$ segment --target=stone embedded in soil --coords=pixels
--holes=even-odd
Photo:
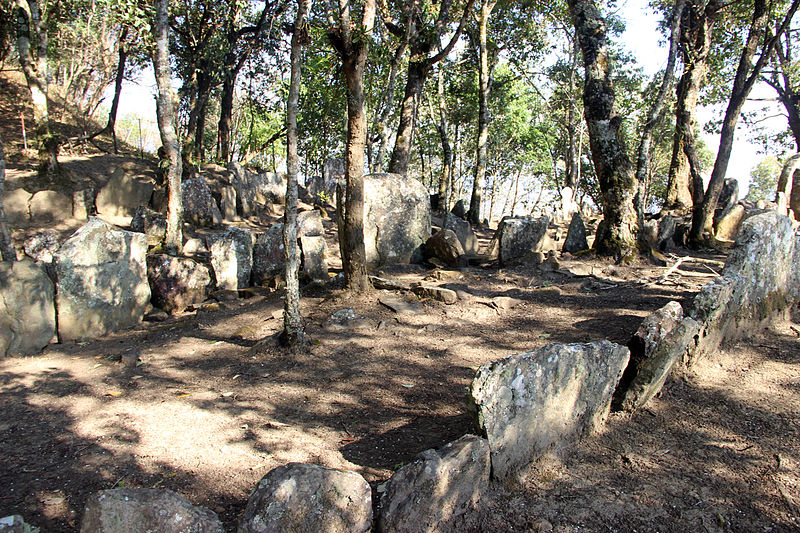
[[[12,515],[6,517],[0,518],[0,533],[38,533],[40,528],[33,527],[25,522],[22,516],[16,515]]]
[[[301,235],[299,239],[302,253],[303,271],[313,279],[327,281],[329,277],[327,264],[325,260],[326,248],[325,240],[323,236],[311,236]]]
[[[445,303],[449,305],[454,304],[458,301],[458,297],[455,291],[445,288],[432,286],[420,285],[412,288],[412,291],[418,296],[422,298],[431,298]]]
[[[143,233],[147,236],[148,246],[154,246],[164,241],[167,227],[166,216],[151,209],[146,206],[138,206],[131,221],[131,230],[136,232]]]
[[[468,399],[478,429],[487,437],[491,449],[493,476],[504,481],[516,479],[531,462],[553,447],[575,441],[596,430],[603,424],[609,411],[611,398],[629,358],[629,349],[606,341],[585,344],[551,344],[530,352],[512,355],[483,365],[479,368],[471,385]]]
[[[432,236],[424,243],[424,254],[426,258],[434,257],[440,259],[446,265],[452,267],[462,267],[467,265],[467,258],[461,243],[455,233],[449,229],[443,229]]]
[[[499,258],[501,265],[508,265],[520,261],[524,261],[526,257],[533,253],[546,251],[547,230],[550,222],[549,217],[541,217],[537,219],[529,218],[505,218],[498,227],[499,239]]]
[[[134,326],[141,321],[151,296],[147,278],[146,257],[147,241],[143,234],[119,230],[93,216],[88,222],[71,236],[61,247],[56,255],[55,268],[57,281],[56,302],[59,335],[62,340],[75,340],[95,338],[117,330]]]
[[[411,462],[398,470],[387,482],[380,503],[378,514],[378,530],[385,532],[409,533],[452,530],[448,526],[452,521],[474,509],[488,488],[491,467],[489,446],[486,440],[472,435],[467,435],[437,450],[426,450]]]
[[[73,210],[73,205],[71,197],[59,192],[50,190],[43,190],[34,194],[30,200],[29,204],[29,208],[31,219],[35,221],[50,222],[61,222],[72,218]]]
[[[273,279],[284,271],[284,263],[283,224],[276,224],[262,233],[257,234],[253,248],[252,282],[254,286],[263,286],[269,284]]]
[[[574,254],[580,252],[589,248],[587,237],[586,227],[580,214],[581,213],[575,212],[572,216],[564,243],[562,247],[562,252],[566,252]]]
[[[193,304],[202,302],[206,299],[207,289],[211,282],[211,276],[207,267],[191,259],[176,257],[164,254],[152,254],[147,257],[148,279],[151,289],[153,305],[160,308],[169,313],[177,313],[182,311]]]
[[[196,178],[184,181],[181,185],[183,200],[184,220],[198,227],[207,227],[221,224],[222,220],[222,216],[207,183],[203,177],[200,176]]]
[[[209,236],[208,240],[211,253],[211,262],[215,276],[217,288],[225,290],[235,290],[247,288],[250,284],[251,273],[253,265],[253,237],[251,231],[241,228],[232,227],[220,234]]]
[[[25,260],[12,263],[0,262],[0,358],[8,354],[34,354],[40,352],[56,335],[56,320],[54,302],[55,294],[54,287],[44,268],[30,260]]]
[[[32,196],[31,193],[21,188],[5,192],[3,202],[3,206],[7,221],[10,225],[27,222],[30,218],[29,209],[29,202]]]
[[[656,347],[663,338],[679,323],[683,316],[683,310],[679,302],[671,301],[644,319],[628,344],[631,351],[632,362],[636,362],[641,358],[647,358],[651,356]]]
[[[320,236],[324,235],[324,229],[320,212],[315,209],[314,210],[304,211],[297,214],[298,236]]]
[[[239,524],[238,533],[294,532],[301,533],[364,533],[372,529],[372,503],[370,486],[359,474],[308,464],[290,463],[274,469],[262,478],[250,497]]]
[[[477,255],[479,251],[479,243],[470,223],[463,219],[458,217],[451,213],[446,213],[444,219],[442,229],[448,229],[454,232],[462,246],[464,253],[470,255]]]
[[[120,488],[100,491],[91,495],[87,501],[80,529],[81,533],[138,533],[142,532],[163,533],[223,533],[224,529],[216,514],[204,507],[194,506],[184,497],[170,490]]]

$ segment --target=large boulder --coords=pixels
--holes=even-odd
[[[32,354],[40,352],[56,336],[56,321],[54,301],[55,294],[53,285],[43,267],[30,260],[24,260],[13,263],[0,262],[0,357],[10,354]]]
[[[400,469],[387,481],[378,512],[378,529],[383,532],[416,533],[457,530],[454,522],[473,509],[488,489],[491,466],[489,445],[486,440],[472,435],[467,435],[437,451],[429,450],[423,452],[414,460]]]
[[[416,179],[395,174],[382,173],[364,176],[364,235],[367,263],[373,267],[401,263],[407,263],[421,259],[421,247],[430,236],[431,220],[430,208],[427,190],[423,184]]]
[[[573,254],[589,249],[587,238],[587,234],[585,225],[579,212],[573,212],[564,243],[561,251]]]
[[[211,282],[211,277],[207,267],[189,258],[176,257],[164,254],[154,254],[147,257],[147,270],[152,296],[153,305],[169,313],[178,313],[195,303],[205,301],[207,290]]]
[[[328,281],[328,267],[325,259],[326,253],[326,243],[323,236],[311,236],[301,235],[299,239],[300,243],[300,249],[302,253],[302,260],[303,270],[311,279]]]
[[[547,231],[550,221],[548,217],[544,216],[537,219],[527,217],[523,218],[506,218],[502,220],[498,228],[499,238],[499,257],[501,265],[508,265],[519,261],[523,261],[534,253],[544,251],[547,243]]]
[[[283,224],[277,224],[256,236],[253,248],[252,269],[251,278],[253,286],[263,286],[269,284],[273,278],[281,274],[284,270],[284,261]]]
[[[467,258],[461,243],[455,233],[449,229],[442,229],[430,237],[426,242],[424,246],[424,257],[427,259],[432,258],[436,258],[444,262],[447,266],[454,267],[462,267],[467,265]]]
[[[442,229],[448,229],[454,232],[461,244],[465,254],[473,256],[477,255],[479,251],[479,243],[470,223],[463,219],[458,217],[451,213],[446,213],[444,219]]]
[[[239,524],[238,533],[364,533],[370,531],[372,524],[372,504],[370,487],[363,477],[354,472],[347,472],[315,465],[290,463],[274,469],[262,478],[250,497]]]
[[[119,230],[93,216],[61,246],[56,256],[58,332],[61,340],[76,340],[98,337],[113,331],[133,326],[140,322],[150,298],[150,291],[147,279],[146,258],[147,240],[143,234]]]
[[[584,344],[551,344],[530,352],[512,355],[483,365],[479,368],[471,385],[468,399],[479,431],[487,437],[491,449],[493,477],[503,481],[514,480],[531,463],[553,447],[575,441],[596,430],[603,424],[609,411],[612,394],[628,362],[629,352],[627,348],[606,341]]]
[[[286,182],[286,175],[274,173],[255,173],[249,170],[239,163],[230,163],[228,168],[232,174],[232,185],[236,191],[237,203],[237,211],[240,216],[248,217],[259,214],[261,209],[258,204],[281,203],[285,200]]]
[[[324,228],[320,211],[315,209],[313,210],[299,212],[297,218],[298,236],[320,236],[324,235]]]
[[[740,204],[736,204],[724,214],[719,217],[715,223],[715,237],[719,240],[735,240],[737,236],[741,224],[744,220],[746,215],[746,210],[744,206]]]
[[[244,289],[249,286],[253,262],[253,235],[248,229],[232,227],[220,234],[213,235],[208,237],[212,268],[213,268],[218,289],[235,291],[239,289]]]
[[[221,224],[222,220],[222,216],[216,203],[211,193],[211,191],[203,176],[181,182],[181,186],[183,198],[184,220],[198,227],[208,227]]]
[[[343,182],[345,171],[345,163],[343,159],[327,159],[323,165],[323,172],[322,176],[313,176],[307,185],[308,193],[314,203],[320,204],[331,203],[335,194],[337,184]]]
[[[3,202],[3,206],[8,224],[16,224],[26,222],[30,219],[29,204],[32,194],[21,188],[5,192]]]
[[[29,205],[29,211],[32,220],[47,222],[60,222],[72,218],[73,212],[73,208],[72,197],[56,191],[50,190],[43,190],[34,194],[30,200]]]
[[[118,488],[94,493],[87,500],[81,525],[80,533],[139,533],[143,532],[162,533],[223,533],[224,529],[217,515],[204,507],[194,506],[184,497],[170,490],[164,489],[149,489]]]
[[[153,182],[128,173],[124,168],[117,168],[105,186],[98,192],[95,202],[98,214],[116,217],[132,217],[138,206],[149,204],[154,188]]]

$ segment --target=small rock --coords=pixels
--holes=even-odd
[[[456,303],[459,299],[454,290],[438,287],[421,285],[412,288],[413,292],[420,297],[425,298],[431,298],[445,303],[449,305]]]

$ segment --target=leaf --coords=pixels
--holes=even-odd
[[[546,339],[550,338],[551,334],[547,333],[542,333],[544,334],[540,334],[539,337],[541,339]]]
[[[96,363],[92,368],[93,369],[95,369],[99,367],[104,366],[100,363]]]
[[[184,398],[192,395],[190,394],[192,393],[182,393],[175,396],[178,398]]]
[[[106,391],[105,394],[106,396],[117,397],[121,396],[123,393],[122,391],[116,390],[108,390],[110,391]]]

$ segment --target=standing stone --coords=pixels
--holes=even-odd
[[[23,260],[12,263],[0,261],[0,358],[10,354],[34,354],[39,352],[50,343],[56,333],[56,321],[54,301],[54,287],[44,268],[30,260]]]
[[[589,247],[587,240],[586,228],[580,213],[574,212],[572,217],[562,249],[563,252],[574,254],[588,249]]]
[[[122,168],[118,168],[114,172],[108,182],[98,193],[95,203],[99,214],[117,217],[132,217],[138,206],[149,204],[154,188],[152,181],[137,178],[129,174]]]
[[[213,268],[218,289],[235,291],[249,286],[253,262],[253,237],[251,232],[245,229],[232,227],[227,229],[224,233],[209,237],[211,256],[211,263]]]
[[[237,220],[237,213],[236,209],[237,201],[237,196],[236,189],[232,186],[224,186],[221,190],[220,210],[224,222],[233,222]]]
[[[529,218],[508,218],[503,220],[498,228],[499,236],[499,257],[501,265],[507,265],[517,261],[524,261],[525,257],[536,252],[543,252],[545,247],[548,227],[550,222],[548,217],[544,216],[537,219]]]
[[[164,254],[155,254],[147,256],[148,278],[151,290],[153,305],[169,313],[178,313],[195,303],[203,302],[206,298],[207,289],[211,282],[211,277],[207,267],[188,258],[176,257]]]
[[[204,178],[202,176],[182,182],[181,186],[183,198],[184,220],[198,227],[208,227],[221,224],[222,220],[222,216],[212,195],[209,187]]]
[[[741,224],[745,218],[745,207],[740,204],[736,204],[722,216],[718,220],[715,225],[715,238],[719,240],[726,240],[731,241],[736,239]]]
[[[325,260],[326,248],[325,240],[323,236],[311,236],[301,235],[299,239],[302,253],[302,259],[303,271],[313,279],[327,281],[328,279],[328,268]]]
[[[738,180],[731,178],[724,179],[723,187],[720,194],[714,216],[714,221],[715,223],[725,216],[738,203],[739,199]]]
[[[90,188],[75,191],[72,196],[72,217],[78,220],[88,220],[89,216],[93,216],[94,202],[94,190]]]
[[[427,188],[416,179],[395,174],[372,174],[364,176],[364,234],[367,264],[374,267],[421,260],[421,248],[430,235],[431,219]]]
[[[478,255],[479,249],[479,242],[469,222],[456,216],[451,213],[446,213],[443,223],[442,229],[448,229],[454,232],[460,242],[465,253],[472,256]]]
[[[481,366],[471,385],[469,399],[478,430],[487,437],[491,449],[493,477],[505,481],[515,479],[524,468],[551,448],[577,440],[598,429],[604,422],[609,411],[612,394],[629,359],[628,348],[604,341],[585,344],[551,344],[530,352],[513,355]]]
[[[8,224],[16,224],[26,222],[30,219],[29,204],[32,194],[21,188],[5,192],[3,206]]]
[[[147,241],[143,234],[118,230],[97,217],[93,217],[61,246],[56,257],[58,334],[63,341],[93,338],[140,323],[150,298],[150,289],[147,281],[146,260]]]
[[[238,533],[365,533],[371,530],[372,522],[371,490],[367,482],[358,473],[342,471],[315,465],[290,463],[272,470],[262,479],[251,495],[239,524]]]
[[[459,199],[456,203],[451,211],[453,215],[460,218],[465,218],[467,211],[464,199]]]
[[[59,192],[50,190],[45,190],[37,192],[33,195],[29,203],[29,211],[32,220],[48,222],[60,222],[72,218],[73,208],[71,197]]]
[[[452,522],[474,509],[488,488],[491,467],[489,446],[486,440],[472,435],[467,435],[437,451],[429,450],[422,452],[415,460],[399,469],[387,482],[378,513],[378,530],[385,532],[407,533],[449,531],[456,531]]]
[[[424,246],[424,255],[426,259],[433,258],[437,258],[444,262],[447,266],[454,267],[462,267],[467,265],[467,258],[461,243],[455,233],[451,230],[447,229],[443,229],[430,237],[426,242]]]
[[[148,246],[155,246],[164,241],[166,233],[166,216],[151,209],[145,206],[139,206],[136,211],[131,221],[131,227],[132,231],[146,234]]]
[[[343,182],[345,173],[345,163],[343,159],[326,159],[323,165],[323,175],[313,177],[308,185],[308,192],[315,204],[320,204],[331,203],[334,197],[337,183]]]
[[[194,506],[184,497],[170,490],[119,488],[100,491],[91,495],[87,501],[80,529],[81,533],[140,533],[144,532],[163,533],[223,533],[224,529],[216,514],[202,506]]]
[[[628,344],[628,346],[631,351],[631,363],[638,362],[639,358],[647,358],[651,356],[655,348],[658,344],[681,320],[683,316],[683,310],[680,304],[675,301],[671,301],[644,319]]]
[[[283,224],[276,224],[268,229],[264,232],[257,235],[255,241],[253,248],[253,259],[251,279],[254,286],[263,286],[271,282],[272,279],[281,274],[284,270],[284,261]]]
[[[660,251],[665,251],[673,248],[674,239],[678,225],[677,220],[672,215],[664,215],[659,221],[658,226],[658,230],[656,238],[656,246]]]
[[[324,229],[321,216],[318,210],[314,209],[314,210],[300,212],[297,216],[298,235],[305,236],[320,236],[324,235]]]

